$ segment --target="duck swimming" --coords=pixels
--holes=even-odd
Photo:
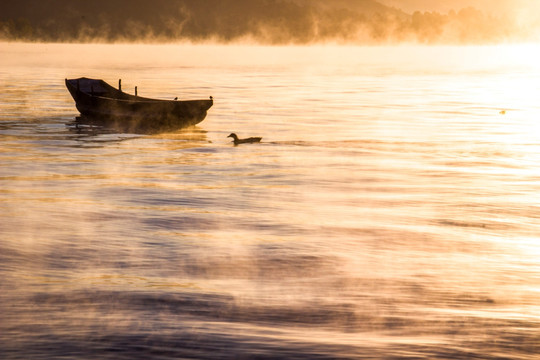
[[[256,143],[260,142],[262,138],[260,137],[252,137],[243,139],[239,139],[237,135],[235,133],[232,133],[226,137],[232,137],[235,145],[242,144],[252,143]]]

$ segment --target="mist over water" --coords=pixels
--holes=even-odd
[[[0,308],[0,357],[4,359],[97,358],[125,359],[142,358],[439,358],[534,359],[540,351],[540,284],[539,205],[540,134],[538,130],[540,81],[537,46],[442,47],[361,47],[327,46],[301,47],[153,45],[34,45],[0,43]],[[215,97],[207,118],[196,127],[173,133],[148,136],[70,125],[78,114],[62,80],[81,76],[101,78],[115,85],[119,77],[126,92],[137,86],[140,96],[188,99]],[[263,143],[234,147],[226,135],[263,136]]]

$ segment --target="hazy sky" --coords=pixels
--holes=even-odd
[[[399,8],[407,12],[414,12],[415,10],[426,11],[432,11],[447,12],[451,10],[457,10],[471,6],[483,11],[495,13],[505,12],[511,10],[521,10],[525,9],[532,10],[540,9],[540,0],[377,0],[381,3]]]

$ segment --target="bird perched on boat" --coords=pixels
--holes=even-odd
[[[252,143],[256,143],[260,142],[262,138],[260,137],[252,137],[243,139],[239,139],[237,135],[235,133],[232,133],[226,137],[232,137],[235,145],[242,144]]]

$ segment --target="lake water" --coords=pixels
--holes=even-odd
[[[295,358],[534,359],[540,352],[540,49],[534,45],[470,47],[354,47],[340,46],[282,47],[193,45],[5,44],[0,44],[0,351],[1,359]],[[215,97],[206,119],[195,128],[159,135],[126,134],[71,125],[78,113],[62,81],[81,76],[101,78],[116,86],[119,77],[125,91],[149,97],[191,99]],[[264,137],[260,144],[232,146],[228,133]]]

